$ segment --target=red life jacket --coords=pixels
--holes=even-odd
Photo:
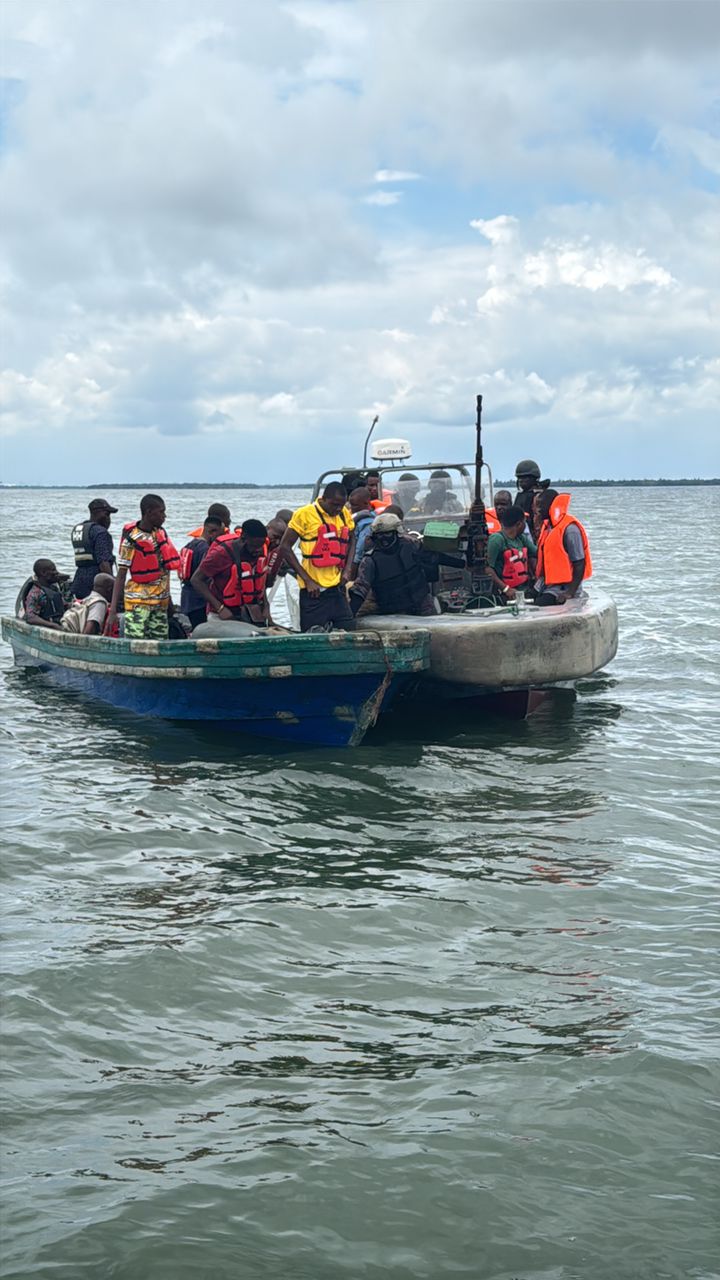
[[[329,524],[321,523],[313,548],[308,557],[316,568],[331,568],[344,566],[347,556],[350,539],[350,531],[348,526],[343,525],[339,530]],[[316,510],[321,517],[323,513],[320,508],[316,506]]]
[[[242,541],[237,534],[226,534],[215,540],[224,546],[232,562],[230,577],[222,593],[222,603],[230,609],[263,603],[268,571],[268,561],[265,549],[255,562],[237,560],[235,545]]]
[[[134,537],[132,531],[137,528],[136,522],[130,522],[123,527],[123,539],[131,545],[134,552],[129,571],[130,576],[135,582],[149,583],[159,581],[164,573],[179,569],[180,561],[177,551],[163,528],[155,530],[155,540],[141,530]]]
[[[184,546],[179,553],[179,562],[178,575],[181,582],[185,583],[189,582],[193,572],[193,565],[195,544],[201,539],[194,537],[192,542]]]
[[[499,576],[501,577],[507,586],[513,589],[518,589],[526,585],[529,577],[528,558],[528,549],[525,545],[519,548],[506,546],[503,553]]]

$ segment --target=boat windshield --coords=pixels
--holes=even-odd
[[[450,518],[468,515],[474,496],[474,480],[469,464],[429,464],[418,466],[373,466],[380,474],[380,497],[402,508],[405,514],[405,523],[414,526],[424,523],[428,518],[446,517]],[[317,480],[312,497],[317,497],[327,484],[350,474],[351,468],[328,471]],[[489,470],[483,470],[482,496],[486,506],[492,505],[492,482]]]

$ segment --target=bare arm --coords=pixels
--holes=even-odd
[[[123,593],[128,570],[128,566],[120,566],[114,585],[112,598],[105,621],[104,630],[104,634],[109,635],[116,621],[118,604]]]
[[[30,625],[61,631],[62,627],[56,622],[44,619],[39,615],[33,612],[26,610],[25,621]]]
[[[319,595],[319,585],[307,573],[295,554],[293,548],[300,535],[289,527],[283,536],[280,546],[284,553],[286,562],[295,569],[297,575],[304,583],[311,595]]]
[[[584,577],[586,562],[584,557],[583,559],[572,563],[572,578],[567,594],[568,598],[573,598],[577,593],[580,587]]]
[[[214,581],[202,570],[202,563],[190,579],[190,585],[206,602],[217,616],[223,619],[231,619],[233,615],[230,609],[219,599],[212,589]]]
[[[356,535],[354,529],[350,534],[345,565],[341,577],[341,584],[345,585],[352,579],[354,571],[354,557],[356,542]]]

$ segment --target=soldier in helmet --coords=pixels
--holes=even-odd
[[[522,509],[526,515],[527,526],[531,536],[535,534],[533,502],[537,493],[548,487],[550,481],[541,479],[541,473],[538,465],[534,460],[526,459],[519,462],[516,467],[515,472],[518,489],[513,505]]]

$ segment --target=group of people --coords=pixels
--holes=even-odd
[[[271,621],[268,593],[279,575],[292,574],[298,581],[301,631],[354,630],[359,613],[429,615],[440,611],[434,587],[443,565],[464,569],[465,556],[429,550],[420,533],[405,528],[405,519],[453,514],[461,509],[446,471],[432,473],[425,498],[420,498],[421,481],[411,473],[401,474],[391,495],[382,496],[380,472],[353,472],[325,485],[320,497],[296,510],[282,509],[267,524],[253,517],[234,527],[226,504],[212,503],[203,522],[179,552],[165,530],[166,510],[162,497],[149,493],[141,500],[139,518],[123,525],[116,561],[110,523],[117,509],[100,497],[89,503],[89,518],[76,524],[71,534],[76,569],[72,581],[45,558],[35,562],[33,576],[21,593],[21,615],[32,625],[90,635],[101,634],[136,639],[184,638],[207,624],[209,618],[267,628]],[[525,459],[516,470],[518,493],[498,490],[488,511],[487,569],[494,597],[502,604],[521,594],[538,606],[557,605],[576,595],[592,571],[588,539],[582,524],[568,512],[570,497],[551,488],[536,463]],[[171,601],[171,573],[178,573],[182,586],[179,612]]]

